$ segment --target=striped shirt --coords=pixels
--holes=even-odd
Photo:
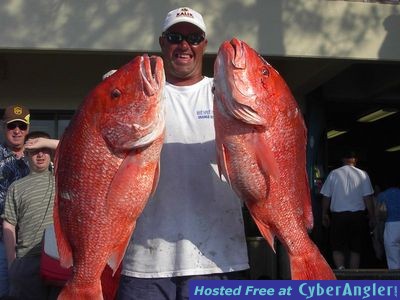
[[[16,253],[17,259],[26,255],[40,255],[41,251],[41,242],[43,237],[44,229],[49,225],[53,223],[53,210],[55,186],[54,175],[49,171],[38,173],[31,173],[27,176],[12,183],[7,193],[3,218],[9,223],[16,227]]]

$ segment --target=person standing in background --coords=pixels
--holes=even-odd
[[[343,157],[343,166],[330,172],[320,191],[323,196],[322,203],[322,224],[326,227],[330,227],[330,240],[333,253],[333,260],[337,269],[341,270],[345,268],[346,262],[345,252],[350,251],[349,266],[352,269],[358,269],[360,264],[360,255],[366,242],[365,237],[368,230],[368,221],[371,231],[375,225],[375,216],[373,202],[373,189],[368,174],[364,171],[356,167],[357,159],[354,151],[349,151]],[[368,219],[365,213],[366,209],[368,213]]]
[[[394,183],[391,187],[378,194],[377,203],[385,203],[387,214],[384,227],[384,234],[383,236],[385,252],[387,264],[389,269],[400,269],[400,193],[399,182]]]
[[[0,145],[0,214],[3,214],[4,210],[4,205],[8,188],[14,181],[24,177],[29,174],[29,169],[27,161],[24,155],[24,144],[25,138],[29,131],[30,117],[30,113],[28,109],[21,105],[11,105],[6,108],[2,120],[2,127],[6,141]],[[0,297],[3,296],[8,295],[9,288],[8,273],[8,267],[2,233],[3,231],[1,228],[0,233],[1,236],[0,241]]]

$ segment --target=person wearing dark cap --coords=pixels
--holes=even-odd
[[[352,269],[358,269],[360,265],[360,255],[365,245],[365,237],[368,230],[368,221],[371,231],[375,225],[375,217],[373,203],[373,189],[367,172],[356,167],[357,159],[356,155],[354,151],[348,151],[343,156],[343,166],[331,171],[328,176],[322,187],[321,192],[323,196],[322,211],[322,220],[323,226],[330,228],[330,239],[333,257],[333,261],[337,269],[341,270],[346,268],[346,253],[350,252],[348,268]],[[364,213],[368,211],[368,216]]]
[[[213,119],[213,96],[212,91],[213,79],[202,75],[203,56],[207,45],[206,27],[201,15],[191,8],[183,7],[170,11],[166,16],[159,41],[163,57],[166,79],[164,94],[166,109],[166,136],[161,157],[159,183],[155,192],[138,220],[134,233],[124,258],[118,294],[118,299],[138,299],[143,300],[166,299],[189,299],[188,281],[192,279],[240,279],[242,275],[241,271],[249,268],[241,207],[241,203],[227,183],[220,181],[216,165],[215,138]]]
[[[4,206],[7,190],[11,183],[29,174],[29,167],[26,159],[24,156],[24,140],[29,131],[30,117],[30,113],[28,109],[21,105],[11,105],[6,108],[3,116],[2,123],[5,138],[5,142],[0,145],[0,214],[4,213]],[[8,295],[8,268],[2,234],[2,227],[0,233],[1,237],[0,242],[0,296]]]

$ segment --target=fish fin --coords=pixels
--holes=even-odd
[[[113,275],[114,275],[120,265],[127,248],[132,234],[135,227],[135,225],[134,224],[131,231],[127,234],[126,235],[123,241],[118,241],[118,243],[116,247],[112,251],[107,263],[109,266],[113,271]]]
[[[306,197],[303,197],[303,205],[304,217],[304,221],[305,227],[309,230],[311,230],[313,227],[314,223],[314,219],[312,211],[312,207],[310,199],[311,199],[310,190],[308,184],[308,179],[306,171],[305,174],[305,181],[304,185],[306,189]]]
[[[280,174],[278,164],[272,151],[270,147],[267,143],[265,137],[255,133],[252,137],[252,141],[255,151],[257,162],[261,169],[270,175],[273,179],[278,180]]]
[[[275,237],[273,233],[271,231],[270,227],[263,222],[258,220],[258,219],[253,216],[253,219],[257,226],[260,232],[265,239],[268,243],[274,252],[276,253],[275,244]]]
[[[134,150],[128,154],[122,162],[110,185],[106,200],[108,207],[112,207],[111,203],[115,202],[115,199],[124,199],[129,194],[130,190],[135,184],[136,180],[134,174],[142,174],[141,169],[145,168],[141,160],[141,157]],[[114,247],[108,259],[108,264],[112,269],[114,273],[120,264],[124,255],[134,228],[136,219],[144,207],[145,203],[137,203],[137,210],[132,213],[132,220],[130,220],[132,226],[127,226],[127,228],[132,228],[127,232],[115,233],[114,231],[112,235],[118,234],[117,242]],[[155,175],[155,180],[158,179],[158,175]],[[153,190],[155,187],[156,183],[153,183]]]
[[[58,251],[60,258],[60,265],[65,268],[70,268],[73,264],[73,260],[71,247],[64,234],[61,224],[59,214],[59,197],[56,193],[54,204],[53,213],[53,218],[54,228],[57,244]]]
[[[101,282],[102,286],[103,294],[106,300],[109,299],[114,299],[118,289],[122,265],[121,263],[130,239],[133,229],[126,237],[123,242],[118,243],[118,245],[112,252],[109,258],[101,276]]]
[[[106,201],[108,204],[113,202],[117,199],[122,199],[128,194],[130,189],[134,186],[135,176],[132,174],[140,174],[141,164],[141,159],[140,155],[135,151],[137,150],[133,150],[124,158],[115,174],[113,179],[109,186]],[[110,208],[113,205],[109,205]]]
[[[105,267],[101,276],[101,279],[102,291],[104,299],[107,300],[116,299],[116,296],[119,284],[121,270],[122,268],[122,264],[120,264],[120,265],[116,271],[117,272],[113,272],[113,271],[107,264]]]
[[[95,299],[100,300],[104,300],[103,296],[101,283],[100,279],[99,279],[90,284],[79,284],[68,282],[61,291],[61,292],[58,296],[57,300],[69,300],[73,299],[90,300]]]
[[[336,278],[331,268],[324,258],[321,254],[317,247],[312,242],[312,248],[302,255],[294,256],[289,253],[290,264],[291,270],[291,280],[335,280]]]
[[[230,186],[231,184],[231,182],[228,169],[227,166],[228,166],[227,161],[227,150],[223,143],[219,149],[217,149],[217,161],[219,173],[220,178],[224,177],[229,184]]]
[[[154,173],[154,177],[152,189],[149,197],[151,197],[154,195],[154,191],[155,192],[158,185],[159,180],[160,176],[160,161],[159,161],[155,171]]]

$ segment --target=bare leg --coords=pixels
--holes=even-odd
[[[360,254],[356,252],[350,252],[350,259],[349,264],[351,269],[358,269],[360,264]]]
[[[345,266],[345,258],[343,253],[339,251],[333,251],[333,260],[335,265],[337,269],[343,269]]]

